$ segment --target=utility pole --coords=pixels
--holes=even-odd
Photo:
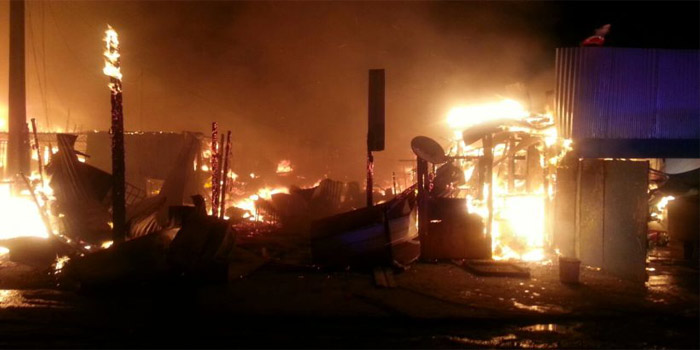
[[[10,0],[10,42],[8,116],[8,132],[7,159],[5,177],[13,177],[20,173],[29,174],[29,163],[30,158],[28,129],[26,119],[25,58],[25,0]]]

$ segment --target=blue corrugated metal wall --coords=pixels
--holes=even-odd
[[[582,156],[601,157],[653,157],[694,156],[699,153],[700,125],[700,52],[696,50],[679,50],[604,48],[561,48],[556,51],[556,97],[555,110],[560,134],[574,140],[574,144],[583,144]]]

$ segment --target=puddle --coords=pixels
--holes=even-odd
[[[506,335],[493,337],[489,339],[476,339],[464,337],[448,336],[447,339],[452,342],[457,343],[461,345],[494,348],[507,348],[530,349],[540,349],[557,348],[559,343],[553,342],[554,343],[544,342],[537,342],[530,339],[524,339],[520,338],[514,334],[508,334]]]
[[[25,293],[28,291],[9,289],[7,290],[0,290],[0,309],[13,308],[63,308],[67,306],[64,303],[56,300],[50,300],[51,295],[46,295],[43,297],[40,295],[30,295]]]
[[[556,324],[550,324],[552,323],[548,324],[537,324],[520,328],[520,330],[534,332],[558,332],[560,326]]]
[[[537,312],[540,313],[565,313],[569,311],[564,308],[556,305],[529,305],[521,303],[517,301],[513,300],[513,306],[519,309]]]
[[[581,327],[582,323],[575,323],[566,325],[562,324],[550,323],[545,324],[536,324],[522,327],[517,330],[525,332],[546,333],[571,334],[576,333],[576,328]]]

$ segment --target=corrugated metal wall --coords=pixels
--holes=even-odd
[[[680,50],[605,48],[561,48],[556,50],[556,82],[555,109],[560,135],[576,140],[634,140],[638,145],[643,140],[659,140],[690,141],[691,145],[700,138],[700,52],[696,50]],[[604,142],[609,148],[610,142]]]

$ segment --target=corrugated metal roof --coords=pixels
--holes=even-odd
[[[700,52],[696,50],[678,50],[607,48],[590,47],[586,48],[561,48],[556,50],[556,95],[555,112],[560,134],[573,140],[594,139],[673,140],[700,140]]]

